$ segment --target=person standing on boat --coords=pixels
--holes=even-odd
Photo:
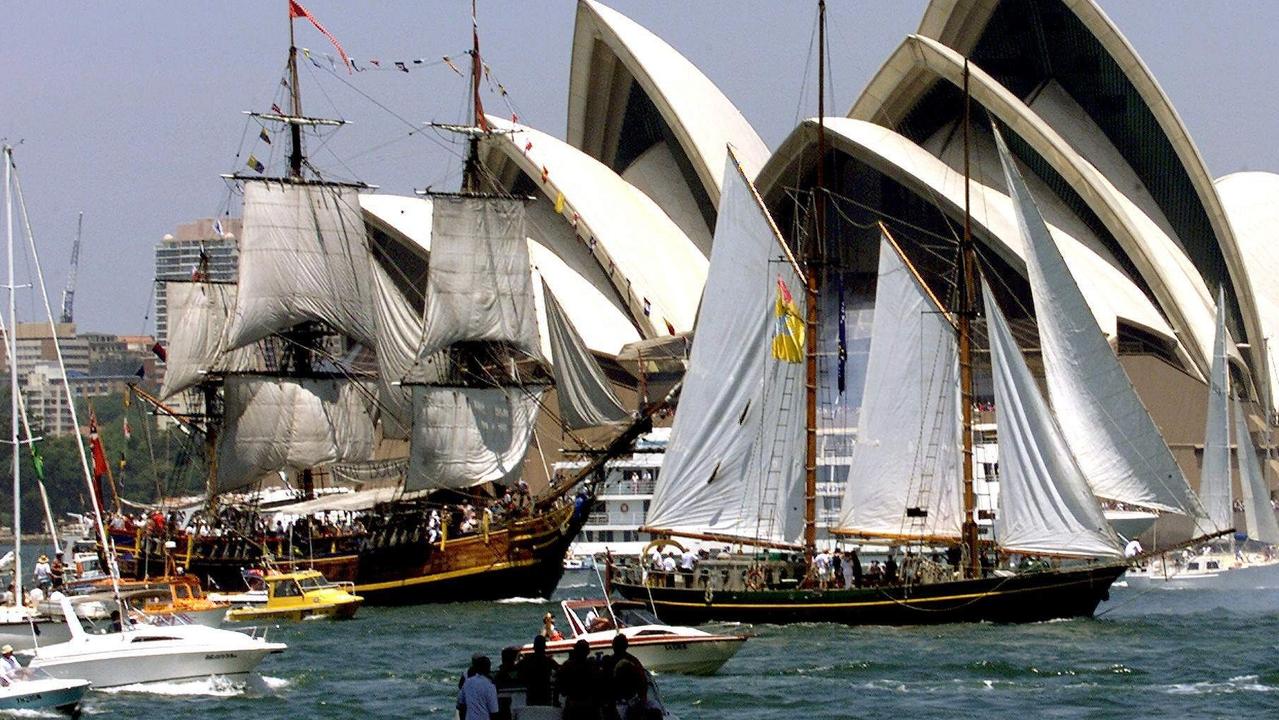
[[[57,552],[51,567],[51,590],[56,591],[61,590],[63,585],[66,568],[63,560],[64,556],[62,552]]]
[[[33,577],[36,585],[47,592],[52,582],[52,572],[48,557],[42,553],[38,558],[33,571]]]
[[[1124,556],[1127,558],[1132,558],[1137,556],[1144,552],[1144,549],[1137,538],[1130,539],[1124,548]]]
[[[599,685],[598,667],[589,659],[590,650],[588,640],[578,639],[570,653],[568,660],[559,668],[556,678],[556,696],[562,698],[563,720],[599,720],[599,710],[596,692]]]
[[[679,565],[679,572],[683,575],[685,587],[692,587],[694,570],[697,560],[697,554],[690,548],[686,548],[681,555]]]
[[[489,675],[491,668],[491,661],[487,656],[477,655],[472,658],[471,670],[458,692],[457,708],[461,720],[494,720],[500,712],[496,687]]]

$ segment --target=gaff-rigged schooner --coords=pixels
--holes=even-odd
[[[967,217],[959,247],[957,307],[945,308],[882,226],[874,322],[863,406],[837,536],[910,549],[877,578],[864,572],[855,554],[845,564],[848,586],[835,584],[813,538],[815,338],[815,275],[826,271],[820,254],[822,205],[816,201],[817,240],[797,265],[755,191],[730,155],[708,277],[679,409],[645,529],[658,534],[803,555],[802,560],[766,553],[727,553],[703,559],[697,572],[678,577],[639,567],[611,569],[611,587],[625,597],[649,603],[669,621],[836,622],[852,624],[922,624],[967,621],[1024,622],[1091,615],[1127,566],[1123,543],[1104,517],[1098,494],[1198,517],[1203,513],[1078,291],[997,129],[997,146],[1027,252],[1052,405],[1044,398],[985,279],[981,279]],[[998,503],[992,518],[977,511],[973,475],[973,343],[979,283],[985,311],[999,450]],[[806,346],[806,363],[768,343],[788,336]],[[823,120],[819,117],[816,199],[822,197]],[[1109,432],[1113,456],[1088,456]],[[803,307],[787,289],[802,284],[809,288]],[[1082,428],[1077,418],[1104,416],[1109,421]],[[807,316],[802,340],[789,320]],[[1024,562],[1012,569],[1004,561],[1013,556]],[[808,394],[805,421],[798,398]],[[964,125],[967,167],[967,106]]]
[[[577,476],[564,479],[517,507],[486,513],[464,532],[456,520],[460,506],[484,498],[483,488],[513,489],[521,474],[550,379],[541,354],[522,198],[479,194],[484,169],[478,164],[478,146],[490,138],[478,94],[481,62],[477,40],[472,52],[474,117],[466,132],[471,148],[461,193],[431,195],[430,249],[374,238],[364,228],[358,186],[318,179],[303,156],[301,128],[336,122],[303,116],[292,42],[288,66],[291,112],[257,116],[289,127],[292,141],[287,178],[234,177],[245,189],[238,283],[216,284],[196,273],[192,282],[168,283],[171,334],[164,397],[197,385],[206,390],[210,511],[191,528],[154,524],[116,529],[116,545],[127,572],[140,576],[164,567],[167,555],[219,588],[239,588],[244,570],[261,565],[315,568],[334,581],[352,581],[368,602],[390,604],[549,595],[558,582],[567,547],[585,521],[592,497],[589,484],[573,498],[575,487],[645,431],[655,405],[635,418],[616,407],[593,405],[612,393],[601,371],[547,294],[555,376],[574,379],[558,397],[580,419],[614,422],[615,436]],[[289,505],[218,513],[237,493],[259,487],[264,478],[290,476],[303,497]],[[356,491],[316,496],[317,477],[325,470],[355,482]],[[308,518],[333,510],[356,518],[335,531],[313,529]],[[372,352],[376,372],[355,372],[342,359]],[[300,518],[291,529],[279,529],[264,521],[272,513]],[[310,16],[290,2],[290,18]]]

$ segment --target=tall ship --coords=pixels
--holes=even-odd
[[[994,124],[991,128],[1025,247],[1048,393],[1045,397],[978,262],[965,205],[965,226],[953,267],[954,291],[945,303],[881,224],[873,326],[857,440],[845,467],[845,494],[835,532],[845,549],[839,560],[818,548],[816,526],[819,365],[821,331],[836,328],[819,320],[823,283],[828,274],[823,144],[825,119],[818,103],[816,188],[808,200],[807,236],[793,247],[786,242],[748,178],[730,153],[709,271],[690,361],[666,457],[644,529],[681,548],[684,539],[723,545],[724,552],[704,554],[690,571],[674,572],[656,560],[609,566],[609,586],[624,597],[648,603],[669,622],[835,622],[851,624],[928,624],[971,621],[1030,622],[1091,615],[1134,559],[1105,517],[1100,498],[1195,519],[1197,542],[1233,532],[1209,520],[1097,324]],[[985,339],[991,387],[997,436],[998,499],[992,508],[979,508],[974,475],[977,344]],[[856,550],[864,543],[890,546],[888,561],[864,565]],[[969,126],[965,85],[965,159]]]
[[[368,186],[325,180],[304,155],[303,133],[342,122],[307,116],[302,109],[291,21],[312,16],[290,1],[291,36],[286,75],[290,109],[254,114],[260,122],[284,127],[289,137],[288,172],[280,177],[240,174],[227,177],[244,195],[237,282],[215,283],[198,267],[189,281],[166,283],[170,330],[164,385],[154,404],[201,436],[207,461],[206,498],[182,514],[160,504],[141,523],[117,517],[111,526],[111,547],[125,576],[146,577],[174,562],[217,589],[240,589],[253,568],[316,569],[332,581],[350,581],[369,604],[399,604],[549,595],[560,579],[564,555],[586,518],[595,492],[592,478],[609,458],[624,451],[647,429],[658,402],[637,413],[626,412],[550,291],[537,281],[529,263],[523,197],[488,192],[478,149],[493,135],[479,100],[480,58],[477,32],[472,54],[472,123],[447,129],[466,134],[470,150],[461,192],[429,195],[430,245],[367,229],[360,205]],[[587,460],[572,474],[550,478],[544,491],[531,491],[522,474],[539,419],[545,415],[568,427],[605,427]],[[200,413],[181,413],[164,401],[193,387],[204,400]],[[544,307],[552,358],[543,357],[536,296]],[[548,404],[548,390],[558,385],[558,411]]]

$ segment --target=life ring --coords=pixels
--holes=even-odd
[[[619,505],[619,510],[624,513],[629,512],[629,505],[624,502]]]
[[[640,559],[645,558],[650,550],[656,548],[660,550],[667,546],[672,546],[677,549],[682,553],[687,549],[678,542],[669,538],[657,538],[646,544],[639,554]]]

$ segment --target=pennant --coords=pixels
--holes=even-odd
[[[305,8],[295,0],[290,0],[289,5],[289,17],[290,21],[299,17],[304,17],[311,22],[313,26],[333,44],[337,51],[344,61],[349,61],[348,57],[338,40],[318,22],[314,16]]]
[[[223,237],[224,233],[222,225],[219,219],[215,219],[213,223],[213,231],[215,235],[219,237]]]
[[[408,74],[409,70],[405,63],[397,60],[394,64],[397,69]]]
[[[323,70],[323,66],[319,62],[318,60],[313,57],[307,57],[315,68]]]
[[[577,227],[580,216],[578,212],[574,212],[570,220],[570,225],[575,228]]]
[[[38,449],[34,444],[31,448],[32,463],[37,479],[42,482],[44,481],[44,460]]]
[[[805,335],[804,322],[784,281],[779,277],[777,281],[777,294],[774,311],[776,322],[772,344],[772,357],[785,362],[800,363],[804,358],[803,348]]]
[[[668,318],[665,321],[666,328],[668,332],[672,337],[678,334],[675,328]]]
[[[98,481],[110,471],[107,462],[104,449],[98,432],[96,416],[92,409],[90,409],[89,426],[89,442],[91,451],[93,467],[93,475]]]
[[[519,122],[519,118],[517,114],[513,113],[511,115],[511,123],[515,124]]]
[[[558,192],[554,204],[554,210],[556,214],[562,214],[565,207],[565,197],[562,192]]]
[[[246,165],[260,174],[264,172],[265,168],[264,164],[256,158],[254,154],[250,154],[247,160]]]
[[[131,405],[131,393],[125,392],[122,397],[122,406],[127,410]]]
[[[272,112],[277,115],[284,115],[283,111],[277,103],[272,103],[271,108]]]
[[[145,379],[146,374],[145,369],[145,365],[141,365],[135,372],[134,375],[140,379]]]
[[[310,50],[307,48],[302,48],[303,55],[308,59],[312,58],[311,57]]]
[[[280,85],[285,88],[287,89],[289,86],[287,79],[282,77],[280,80]]]
[[[336,63],[335,58],[331,54],[325,53],[324,56],[328,62],[330,66],[330,70],[336,72]]]
[[[504,97],[508,96],[508,92],[502,83],[498,83],[497,87],[500,95]]]
[[[123,473],[127,466],[127,462],[125,456],[123,452],[119,453],[118,466],[119,470]]]
[[[370,59],[369,62],[373,65],[380,68],[381,66],[381,62],[377,59]]]
[[[356,72],[363,72],[366,70],[363,68],[359,68],[353,59],[348,61],[351,68]]]
[[[272,144],[272,142],[269,134],[265,127],[260,129],[259,138],[264,142],[268,144]],[[221,233],[218,234],[221,235]]]
[[[526,153],[532,150],[533,144],[531,141],[527,141],[524,147],[524,152]]]
[[[472,82],[475,124],[480,130],[487,133],[490,129],[484,111],[481,97],[479,91],[481,75],[482,70],[487,76],[487,69],[482,61],[478,36],[478,24],[475,12],[475,5],[473,0],[472,9],[473,42],[472,55]]]
[[[442,59],[443,61],[449,68],[460,76],[464,75],[463,74],[453,61],[447,56],[443,56]]]
[[[416,65],[420,65],[424,64],[424,59],[419,58],[413,60],[412,63]]]
[[[593,236],[588,239],[588,246],[592,251],[596,246],[597,242],[596,238]]]
[[[846,387],[846,371],[847,349],[846,324],[846,307],[844,282],[843,273],[838,274],[838,337],[837,360],[837,387],[840,394],[844,394]]]
[[[125,440],[128,440],[132,438],[132,430],[127,417],[122,418],[122,433]]]
[[[541,182],[544,184],[548,182],[549,178],[549,169],[543,165],[541,175]]]
[[[643,304],[643,316],[647,317],[651,316],[651,302],[646,298],[642,298]]]
[[[156,341],[151,348],[152,353],[158,357],[161,362],[167,362],[167,351],[161,343]]]

